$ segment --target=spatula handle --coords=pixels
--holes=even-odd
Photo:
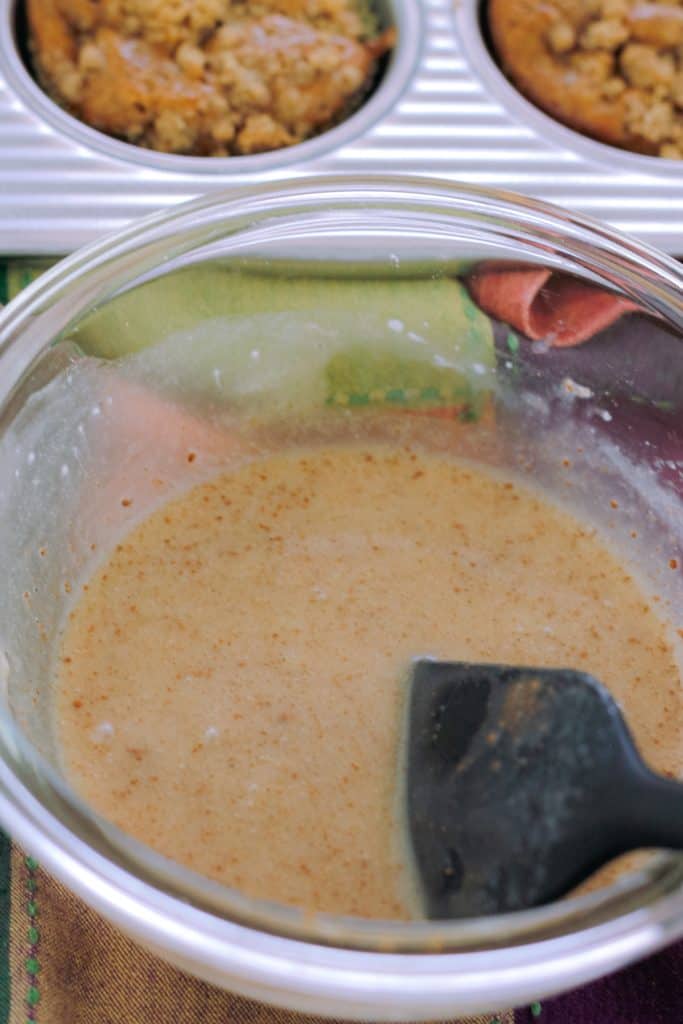
[[[630,848],[643,848],[650,847],[683,850],[683,783],[664,778],[644,769],[632,791],[625,787],[620,798],[622,805],[619,816]]]

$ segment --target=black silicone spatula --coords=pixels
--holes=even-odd
[[[419,660],[414,663],[409,699],[406,796],[409,830],[428,915],[436,919],[469,917],[533,907],[561,896],[617,854],[637,848],[683,848],[683,785],[653,774],[640,759],[622,715],[606,688],[589,675],[570,670],[553,670]]]

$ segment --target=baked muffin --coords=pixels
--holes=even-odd
[[[502,69],[528,99],[563,123],[602,142],[636,152],[683,160],[683,0],[658,0],[649,3],[638,0],[488,0],[488,20],[494,48]]]
[[[166,152],[212,156],[251,154],[285,147],[313,136],[351,113],[362,101],[374,79],[377,59],[393,45],[393,32],[377,33],[372,19],[356,0],[26,0],[34,66],[41,85],[61,106],[92,127],[138,145]]]

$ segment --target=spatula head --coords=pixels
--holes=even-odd
[[[408,825],[428,916],[435,918],[464,918],[532,907],[562,895],[608,860],[629,847],[628,826],[629,781],[648,772],[636,752],[622,716],[607,690],[591,676],[571,670],[532,669],[421,660],[414,663],[409,704],[406,790]]]

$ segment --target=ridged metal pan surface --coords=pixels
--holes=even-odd
[[[386,14],[397,23],[400,41],[381,84],[365,108],[342,125],[308,143],[265,156],[219,160],[160,156],[108,139],[70,119],[43,95],[20,61],[14,38],[14,0],[0,0],[0,254],[63,254],[136,218],[195,196],[239,184],[326,172],[424,174],[521,192],[603,220],[673,254],[683,257],[683,163],[629,154],[592,142],[556,124],[527,103],[499,73],[479,32],[478,0],[408,0],[387,0]]]

